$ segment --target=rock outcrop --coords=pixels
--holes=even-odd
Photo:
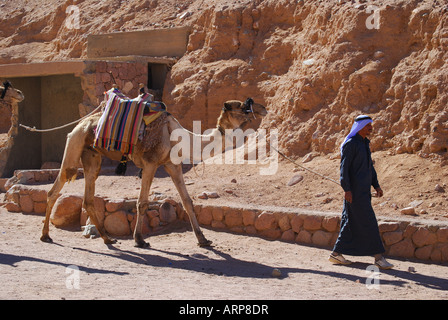
[[[324,154],[336,153],[355,116],[361,114],[374,116],[376,133],[371,144],[373,150],[390,150],[396,153],[419,153],[424,156],[431,154],[447,158],[448,117],[447,106],[448,8],[445,1],[434,0],[418,1],[414,0],[346,1],[260,0],[250,1],[198,0],[182,1],[132,0],[125,3],[110,0],[99,3],[52,0],[43,4],[38,1],[27,1],[26,7],[7,2],[1,6],[0,63],[29,62],[86,58],[86,35],[94,33],[151,29],[190,25],[191,29],[186,53],[172,68],[165,83],[163,100],[185,127],[191,129],[193,120],[202,120],[202,130],[213,126],[224,101],[230,96],[242,100],[249,96],[266,105],[270,113],[263,121],[262,127],[279,130],[279,146],[287,155],[300,156],[313,152]]]

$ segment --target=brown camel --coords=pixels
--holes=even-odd
[[[0,106],[5,105],[10,110],[11,114],[11,124],[10,128],[8,132],[8,138],[5,144],[0,147],[0,159],[6,160],[9,156],[14,143],[14,140],[18,133],[19,124],[18,119],[19,108],[18,103],[24,100],[24,94],[19,90],[14,88],[9,81],[5,81],[1,87],[0,85]],[[2,163],[0,166],[0,176],[5,173],[6,161],[2,161]]]
[[[151,185],[157,168],[162,165],[170,176],[176,187],[189,218],[191,224],[200,246],[208,246],[212,243],[205,238],[199,226],[194,210],[192,201],[187,191],[183,177],[181,163],[176,164],[172,162],[170,154],[172,149],[178,142],[170,139],[172,131],[181,130],[190,138],[201,138],[209,144],[210,139],[218,136],[228,129],[234,130],[245,126],[255,118],[261,118],[267,114],[265,107],[252,101],[249,105],[240,101],[233,100],[225,103],[217,122],[217,126],[206,136],[197,135],[184,129],[172,115],[168,114],[160,125],[160,136],[155,145],[149,147],[144,143],[146,139],[138,142],[129,158],[142,170],[142,177],[140,193],[137,202],[137,220],[134,232],[135,247],[146,247],[150,245],[142,239],[142,221],[148,207],[149,202],[148,198]],[[60,191],[67,181],[76,177],[79,160],[81,161],[84,170],[85,188],[83,205],[91,221],[95,226],[106,244],[115,243],[106,233],[104,227],[99,224],[94,204],[95,182],[99,174],[101,163],[101,156],[105,156],[115,160],[120,160],[123,155],[119,152],[96,148],[92,147],[94,140],[94,131],[101,115],[97,113],[83,120],[68,134],[63,158],[59,174],[51,189],[48,193],[47,201],[46,216],[42,232],[41,240],[45,242],[53,242],[49,236],[49,220],[52,209]],[[224,139],[214,139],[220,145],[214,150],[221,151],[225,148]],[[201,143],[201,151],[206,145]]]

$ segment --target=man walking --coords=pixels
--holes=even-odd
[[[376,172],[373,166],[369,144],[371,142],[366,138],[372,133],[372,119],[368,116],[363,115],[356,118],[350,132],[341,146],[340,182],[345,194],[344,206],[341,221],[341,226],[339,235],[329,259],[332,263],[339,264],[350,264],[351,262],[343,257],[342,254],[357,256],[373,255],[375,258],[375,265],[382,269],[388,269],[393,268],[393,265],[386,261],[383,255],[385,251],[379,232],[378,225],[371,203],[371,186],[374,187],[379,197],[383,196],[383,192],[379,185]]]

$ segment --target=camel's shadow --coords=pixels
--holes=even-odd
[[[275,269],[278,269],[282,275],[274,277],[280,280],[288,278],[294,273],[319,275],[325,277],[332,277],[340,279],[344,279],[355,282],[364,282],[368,280],[368,275],[365,277],[351,273],[347,268],[347,273],[343,272],[328,271],[315,269],[296,268],[286,267],[278,267],[253,261],[249,261],[237,258],[214,247],[204,248],[217,256],[216,258],[210,257],[205,254],[198,253],[190,255],[164,250],[152,248],[144,249],[140,249],[136,251],[123,250],[110,244],[111,253],[98,253],[82,248],[73,248],[75,249],[103,255],[108,255],[129,262],[141,265],[147,265],[152,267],[184,270],[219,276],[248,278],[259,279],[275,279],[271,272]],[[408,282],[399,280],[382,280],[380,284],[385,285],[403,286]]]

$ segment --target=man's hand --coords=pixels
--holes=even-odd
[[[345,200],[349,202],[350,203],[352,203],[352,195],[351,191],[347,191],[346,193],[345,191]]]
[[[375,189],[377,193],[376,196],[378,197],[382,197],[383,195],[383,191],[380,187]]]

